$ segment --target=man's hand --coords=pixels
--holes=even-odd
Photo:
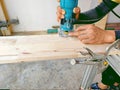
[[[64,18],[65,12],[66,11],[60,8],[62,7],[58,6],[57,9],[57,21],[60,22],[60,20]],[[75,17],[77,20],[79,18],[80,10],[80,9],[81,8],[78,7],[74,8],[73,12],[76,14]],[[59,2],[60,2],[60,0],[56,0]]]
[[[77,28],[74,32],[70,32],[69,35],[72,36],[78,37],[79,40],[86,44],[99,44],[106,43],[110,43],[114,41],[115,41],[115,32],[113,31],[109,31],[108,29],[108,31],[100,29],[100,28],[94,25],[90,24],[91,25],[84,25]]]

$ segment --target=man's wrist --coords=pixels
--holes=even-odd
[[[105,34],[104,41],[106,43],[111,43],[115,41],[116,39],[115,35],[115,31],[107,30]]]

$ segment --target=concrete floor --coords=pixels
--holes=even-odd
[[[32,90],[36,89],[41,90],[78,90],[80,85],[80,84],[83,74],[85,67],[86,66],[80,65],[76,65],[72,66],[70,63],[70,60],[56,60],[58,61],[53,60],[51,61],[41,61],[25,63],[9,64],[0,65],[0,73],[1,71],[0,78],[0,88],[3,89],[10,89],[17,90],[15,89],[26,90]],[[98,79],[99,78],[95,79],[98,80]]]

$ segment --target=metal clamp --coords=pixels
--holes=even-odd
[[[69,62],[73,65],[78,64],[84,64],[82,63],[87,64],[95,64],[103,60],[105,60],[109,53],[112,49],[112,48],[119,49],[120,49],[120,39],[117,40],[110,45],[110,46],[106,48],[106,50],[105,54],[97,54],[93,52],[93,51],[86,47],[85,46],[85,51],[86,49],[88,53],[87,54],[91,56],[87,58],[82,59],[84,60],[79,59],[81,58],[73,59]],[[80,53],[83,55],[84,55],[81,51]]]

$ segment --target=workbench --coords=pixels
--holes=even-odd
[[[107,46],[111,45],[110,44],[94,45],[89,45],[81,43],[77,38],[71,37],[66,38],[64,37],[59,37],[59,35],[57,34],[53,35],[38,35],[20,36],[14,36],[0,37],[0,64],[7,63],[14,63],[25,62],[41,60],[55,60],[59,59],[74,58],[83,57],[80,53],[80,51],[84,51],[86,50],[82,47],[87,47],[97,53],[104,53]]]

